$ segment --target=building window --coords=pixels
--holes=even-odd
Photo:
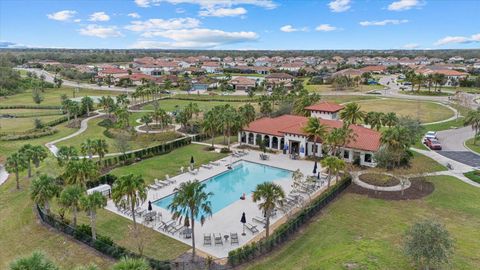
[[[350,151],[346,150],[345,149],[343,155],[344,159],[349,159],[349,157]]]
[[[372,155],[370,154],[365,154],[364,159],[365,162],[370,163],[372,162]]]

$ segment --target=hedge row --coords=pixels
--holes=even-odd
[[[38,131],[40,130],[35,130],[23,133],[16,133],[10,134],[0,135],[0,141],[4,141],[27,140],[34,139],[46,136],[49,136],[54,134],[58,132],[58,130],[50,128],[45,128],[45,129]]]
[[[34,117],[48,116],[61,115],[65,114],[60,111],[51,111],[49,112],[26,113],[15,113],[9,114],[7,115],[12,115],[16,118],[36,118]]]
[[[175,97],[165,97],[164,99],[180,100],[195,101],[208,101],[227,102],[244,102],[242,103],[251,102],[258,102],[258,99],[254,98],[250,99],[240,99],[220,98],[214,98],[207,96],[203,97],[177,97],[173,96]]]
[[[98,235],[96,240],[93,239],[91,235],[91,229],[89,225],[80,225],[75,228],[64,222],[55,218],[54,216],[46,214],[37,204],[36,208],[40,218],[43,222],[60,231],[73,237],[79,241],[115,259],[120,259],[125,257],[138,258],[142,258],[149,262],[152,269],[157,270],[164,270],[171,269],[170,265],[170,261],[162,261],[137,254],[125,248],[114,243],[112,239],[106,236]]]
[[[274,233],[267,238],[231,251],[228,253],[228,261],[231,266],[236,266],[246,262],[250,262],[254,259],[270,252],[276,247],[282,244],[291,238],[302,226],[308,222],[343,191],[351,184],[351,176],[347,175],[340,180],[339,182],[327,189],[324,193],[302,209],[295,217],[289,220],[274,231]]]
[[[61,106],[47,105],[0,105],[0,109],[57,109],[59,110],[63,108]]]

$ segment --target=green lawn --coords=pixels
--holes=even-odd
[[[59,88],[47,88],[43,94],[44,100],[39,106],[46,105],[60,105],[60,98],[62,94],[66,94],[70,98],[76,97],[91,96],[108,96],[106,95],[115,96],[121,93],[120,92],[100,90],[96,90],[86,89],[80,88],[79,91],[74,93],[75,88],[64,87]],[[32,94],[31,90],[26,90],[25,92],[11,96],[5,97],[4,98],[0,97],[0,105],[36,105],[32,98]]]
[[[464,176],[465,176],[471,180],[475,182],[480,183],[480,171],[473,171],[465,173],[464,172]]]
[[[325,101],[333,102],[341,104],[341,103],[354,102],[366,100],[374,100],[379,98],[375,96],[364,96],[344,95],[324,95],[320,97],[322,98],[321,99]]]
[[[210,161],[217,160],[228,155],[203,150],[207,147],[203,145],[192,144],[187,146],[177,149],[166,155],[157,156],[149,159],[144,160],[138,163],[127,166],[114,169],[109,173],[119,176],[130,173],[142,175],[146,181],[151,182],[156,178],[160,179],[164,179],[166,174],[173,176],[179,174],[179,170],[181,166],[186,168],[189,166],[190,158],[193,154],[197,168],[200,164],[205,164]]]
[[[223,134],[218,136],[214,137],[214,144],[219,145],[227,145],[227,137],[224,138]],[[237,135],[233,135],[231,136],[230,137],[230,144],[233,144],[238,142],[238,137]],[[207,140],[201,142],[212,144],[212,140],[213,139],[209,138]]]
[[[64,113],[60,110],[54,109],[0,109],[0,114],[5,114],[14,115],[18,117],[27,117],[41,115],[59,115]]]
[[[187,106],[190,103],[196,103],[201,111],[207,111],[218,105],[224,105],[229,104],[234,107],[239,107],[245,104],[241,102],[234,102],[212,101],[197,101],[185,100],[169,99],[164,100],[159,100],[159,107],[167,111],[175,111],[180,110]],[[153,104],[149,104],[141,108],[147,110],[153,110],[154,108]]]
[[[386,201],[350,193],[345,193],[337,200],[333,202],[294,239],[285,244],[282,248],[257,262],[245,268],[250,269],[348,269],[347,264],[357,265],[357,269],[414,269],[402,251],[402,241],[405,230],[415,222],[427,218],[433,218],[445,224],[455,241],[455,249],[450,269],[480,269],[480,240],[480,231],[477,226],[480,222],[480,191],[452,177],[444,176],[428,177],[427,179],[435,184],[435,191],[425,198],[417,200],[401,201]]]
[[[208,95],[188,94],[176,94],[173,99],[180,99],[184,98],[202,100],[207,100],[205,99],[212,100],[239,100],[252,101],[252,97],[251,99],[248,95],[223,95],[219,94],[215,95]]]
[[[426,156],[413,151],[412,150],[413,158],[410,163],[410,166],[406,168],[402,168],[390,170],[379,168],[372,168],[368,170],[374,173],[377,172],[387,172],[396,175],[403,175],[423,173],[429,173],[443,171],[447,170],[447,168],[437,162],[429,157]]]
[[[394,112],[400,116],[409,116],[415,118],[419,118],[422,123],[426,123],[440,121],[454,116],[454,112],[448,108],[433,102],[411,101],[391,99],[379,99],[375,100],[371,100],[359,101],[357,102],[361,107],[362,110],[367,111],[374,111],[387,113],[388,112]]]
[[[56,115],[53,115],[49,116],[30,117],[26,118],[0,118],[0,132],[23,132],[35,128],[34,123],[35,119],[39,119],[44,123],[63,117],[64,116]]]
[[[343,90],[336,91],[334,87],[333,86],[329,84],[317,85],[310,85],[306,84],[306,80],[304,84],[305,89],[306,89],[311,92],[316,92],[321,94],[323,92],[331,92],[335,91],[340,93],[343,92],[367,92],[373,90],[380,90],[385,88],[384,86],[380,85],[360,85],[357,87],[352,88],[348,88]]]
[[[474,138],[472,138],[468,140],[465,143],[465,144],[470,150],[475,152],[479,154],[480,154],[480,140],[477,139],[477,141],[475,145],[474,142]]]

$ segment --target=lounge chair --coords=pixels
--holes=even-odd
[[[253,217],[252,220],[253,221],[260,223],[264,225],[266,225],[266,220],[264,218],[256,216],[257,217]]]
[[[230,233],[230,239],[231,245],[237,244],[238,246],[239,244],[238,234],[236,233]]]
[[[180,173],[184,173],[185,170],[183,166],[181,167],[180,168]]]
[[[211,247],[212,243],[211,238],[211,234],[204,234],[204,245],[210,245]]]
[[[198,173],[194,170],[192,170],[189,166],[188,170],[190,174],[195,175]]]
[[[204,168],[208,169],[212,169],[212,166],[210,165],[202,164],[201,167]]]
[[[253,233],[257,233],[260,231],[258,230],[256,225],[253,225],[249,223],[246,223],[245,226],[247,229]]]
[[[210,164],[215,166],[219,166],[221,164],[218,162],[214,162],[213,161],[209,162]]]
[[[223,241],[222,236],[221,234],[217,234],[219,235],[214,234],[214,237],[215,245],[223,245]]]
[[[170,184],[172,184],[176,182],[175,180],[171,179],[170,180],[170,176],[168,174],[164,176],[167,178],[164,180]]]
[[[170,225],[167,231],[168,232],[172,234],[175,234],[176,233],[183,228],[184,228],[184,225],[183,224],[179,224],[175,225],[173,224],[171,225]]]
[[[167,231],[168,230],[170,226],[171,226],[176,222],[173,220],[171,220],[166,222],[160,221],[161,223],[161,225],[157,228],[162,230],[165,231]]]

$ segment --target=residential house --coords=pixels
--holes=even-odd
[[[246,91],[255,88],[256,84],[256,80],[248,78],[249,77],[240,76],[239,76],[232,78],[229,82],[230,86],[231,84],[235,90],[241,90]]]
[[[282,84],[287,88],[291,87],[295,77],[289,74],[285,73],[271,73],[265,77],[267,88],[271,88],[275,85],[279,85]]]

